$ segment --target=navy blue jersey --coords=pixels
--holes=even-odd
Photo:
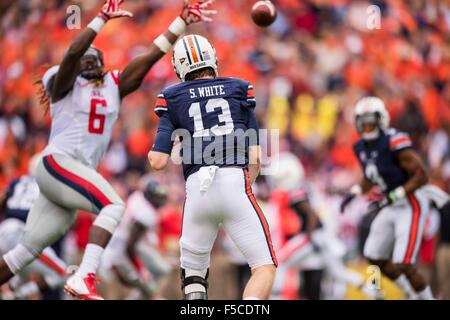
[[[400,167],[396,154],[400,151],[412,147],[411,139],[407,133],[399,132],[394,129],[390,129],[381,134],[379,138],[369,143],[361,139],[354,146],[354,151],[363,169],[365,177],[374,184],[378,186],[385,192],[389,192],[402,185],[409,179],[408,174],[405,170]]]
[[[185,179],[191,174],[197,171],[203,166],[215,165],[221,167],[246,167],[248,163],[248,146],[258,144],[258,127],[254,113],[255,101],[252,85],[244,80],[232,78],[215,78],[189,81],[164,89],[158,97],[155,108],[155,112],[160,118],[160,123],[152,150],[169,154],[171,153],[175,135],[180,138],[182,149],[182,160]]]
[[[16,218],[26,223],[28,213],[37,197],[39,196],[39,188],[34,177],[26,175],[19,178],[19,179],[12,182],[9,187],[6,196],[6,203],[5,218]]]

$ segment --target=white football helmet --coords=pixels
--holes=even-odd
[[[379,138],[380,131],[384,131],[388,129],[390,120],[389,114],[386,109],[384,102],[380,98],[371,96],[369,97],[365,97],[359,100],[356,105],[354,114],[355,116],[355,122],[356,128],[359,133],[364,140],[373,140]],[[363,132],[363,123],[373,123],[376,125],[376,129],[370,132]]]
[[[198,35],[187,35],[182,38],[175,44],[173,52],[172,62],[177,76],[184,82],[187,74],[194,71],[208,67],[210,67],[214,70],[216,77],[218,74],[218,64],[215,49],[206,38]]]
[[[288,152],[283,152],[278,155],[273,157],[270,165],[272,169],[273,174],[267,176],[270,186],[275,189],[280,189],[286,191],[291,191],[296,189],[300,187],[304,184],[305,175],[303,166],[297,156],[292,153]]]

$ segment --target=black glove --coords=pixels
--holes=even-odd
[[[340,208],[340,212],[343,213],[348,204],[356,197],[356,195],[351,193],[347,193],[344,198],[344,199],[341,203]]]

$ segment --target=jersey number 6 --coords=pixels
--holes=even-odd
[[[96,113],[98,104],[102,107],[106,107],[106,100],[92,99],[91,102],[90,106],[89,123],[88,132],[94,134],[103,134],[105,121],[105,115]]]
[[[199,102],[192,103],[189,109],[189,116],[194,119],[194,127],[195,131],[193,135],[194,138],[201,137],[210,136],[211,133],[216,136],[226,135],[232,133],[234,128],[233,120],[231,116],[230,107],[228,101],[222,98],[212,99],[208,100],[205,108],[207,113],[212,113],[215,109],[220,108],[222,113],[218,115],[218,119],[219,123],[213,126],[209,129],[205,129],[204,126]]]

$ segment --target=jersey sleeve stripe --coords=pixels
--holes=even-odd
[[[161,107],[159,106],[166,107],[167,107],[167,101],[163,98],[158,98],[156,102],[155,107]]]
[[[155,112],[162,111],[168,111],[168,108],[160,107],[158,107],[154,109]]]
[[[411,146],[412,144],[412,142],[410,138],[406,136],[401,136],[399,137],[394,139],[390,141],[390,148],[393,149],[397,149],[402,147]]]
[[[252,88],[249,88],[247,91],[247,96],[250,100],[250,98],[254,98],[254,92]]]

